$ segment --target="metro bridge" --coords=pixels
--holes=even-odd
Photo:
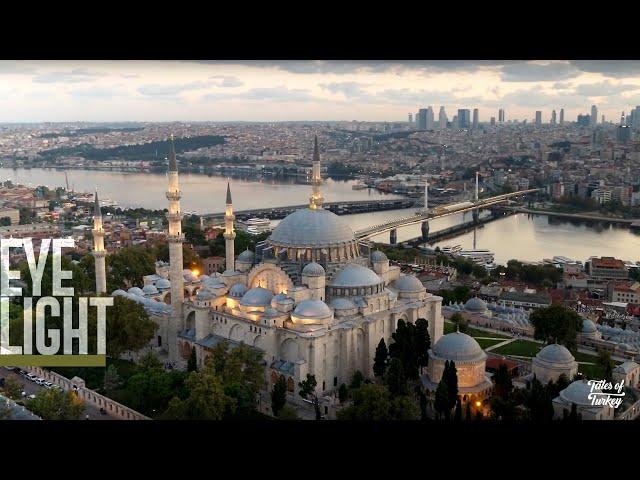
[[[508,201],[510,199],[522,196],[539,191],[539,189],[528,189],[477,200],[438,206],[431,209],[426,209],[413,215],[405,217],[385,223],[372,226],[366,228],[355,232],[356,238],[363,240],[388,232],[390,233],[390,244],[397,244],[397,229],[408,226],[418,224],[422,224],[422,235],[424,240],[427,241],[429,228],[428,222],[431,220],[444,217],[455,214],[473,211],[475,220],[479,210]]]

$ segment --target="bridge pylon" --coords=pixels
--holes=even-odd
[[[421,227],[422,241],[425,242],[428,240],[429,232],[429,223],[428,221],[424,221],[423,223],[422,221]]]
[[[391,229],[390,232],[390,244],[393,245],[397,244],[397,229]]]

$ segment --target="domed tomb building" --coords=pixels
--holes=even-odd
[[[369,244],[359,241],[347,221],[324,208],[321,187],[319,145],[314,141],[312,190],[308,206],[289,215],[278,224],[268,239],[236,257],[234,251],[234,217],[231,189],[227,190],[225,216],[226,272],[208,277],[195,277],[174,267],[158,270],[153,282],[159,291],[184,292],[184,300],[178,305],[173,296],[164,301],[171,305],[171,312],[152,316],[158,324],[156,350],[168,353],[171,361],[185,365],[192,348],[196,349],[197,360],[200,366],[216,344],[225,339],[233,346],[242,342],[260,351],[267,367],[267,391],[280,375],[284,375],[290,390],[289,402],[300,402],[297,384],[309,374],[316,375],[318,393],[329,394],[348,382],[357,369],[372,378],[375,349],[382,337],[388,345],[400,319],[413,324],[419,317],[428,320],[430,338],[435,345],[442,335],[441,297],[429,294],[415,276],[401,274],[399,267],[390,265],[385,253],[370,250]],[[178,344],[172,357],[169,344],[173,341]]]

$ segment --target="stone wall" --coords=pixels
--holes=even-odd
[[[150,420],[150,418],[145,416],[138,412],[96,392],[85,387],[83,381],[72,381],[61,375],[44,369],[39,367],[34,366],[32,367],[25,367],[26,370],[60,387],[66,391],[75,390],[79,399],[87,403],[94,405],[99,408],[104,408],[109,415],[118,419],[125,420]]]

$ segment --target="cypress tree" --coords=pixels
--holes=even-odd
[[[388,364],[388,350],[383,337],[376,348],[373,367],[374,375],[378,377],[383,377]]]
[[[456,404],[454,416],[454,420],[459,423],[462,419],[462,407],[461,402],[459,396],[456,403]]]
[[[188,372],[197,371],[197,360],[195,347],[192,347],[190,355],[188,360],[187,369]]]

